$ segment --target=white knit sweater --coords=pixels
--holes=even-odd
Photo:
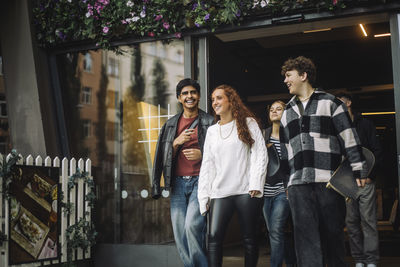
[[[218,123],[208,128],[204,146],[203,158],[199,176],[198,191],[198,197],[201,215],[204,215],[207,210],[206,206],[210,199],[218,198],[222,198],[234,195],[246,194],[253,190],[261,191],[256,197],[261,198],[266,175],[266,169],[268,161],[265,143],[262,133],[255,119],[247,118],[248,126],[252,137],[255,141],[251,148],[239,139],[235,120],[222,126]]]

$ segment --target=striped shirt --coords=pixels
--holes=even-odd
[[[265,183],[264,188],[264,197],[273,197],[283,192],[285,192],[285,190],[283,182],[282,182],[271,185],[267,184],[269,183]],[[269,139],[269,143],[272,143],[274,146],[279,156],[280,158],[281,156],[280,140],[274,138],[271,136]]]

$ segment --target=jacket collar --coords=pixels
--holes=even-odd
[[[269,127],[265,129],[265,135],[264,137],[265,139],[267,143],[271,135],[272,131],[272,126]]]

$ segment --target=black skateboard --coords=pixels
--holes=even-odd
[[[358,186],[356,181],[353,175],[352,169],[349,162],[346,158],[339,166],[334,173],[331,178],[326,187],[333,189],[343,196],[348,201],[351,199],[357,200],[359,197]],[[369,175],[375,163],[375,157],[373,153],[368,149],[363,147],[362,152],[366,161],[368,175]]]

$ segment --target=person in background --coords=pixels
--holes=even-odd
[[[356,263],[355,267],[376,267],[379,260],[379,242],[377,226],[376,188],[375,190],[376,167],[382,162],[382,149],[379,141],[377,137],[375,126],[372,121],[365,118],[359,113],[354,111],[352,106],[353,102],[352,97],[347,94],[339,94],[337,97],[346,105],[351,119],[360,139],[362,146],[372,151],[376,159],[375,166],[370,175],[366,180],[365,186],[359,189],[359,200],[352,200],[346,203],[346,223],[352,257]]]
[[[222,247],[226,229],[234,212],[237,211],[243,238],[245,253],[245,267],[256,267],[258,259],[258,242],[257,237],[258,231],[257,224],[261,215],[262,195],[268,161],[265,144],[260,128],[254,116],[242,102],[238,94],[231,86],[221,85],[214,89],[212,96],[212,107],[215,113],[217,123],[208,129],[204,147],[203,160],[200,171],[198,197],[201,214],[205,215],[209,211],[208,261],[210,267],[222,267]]]

